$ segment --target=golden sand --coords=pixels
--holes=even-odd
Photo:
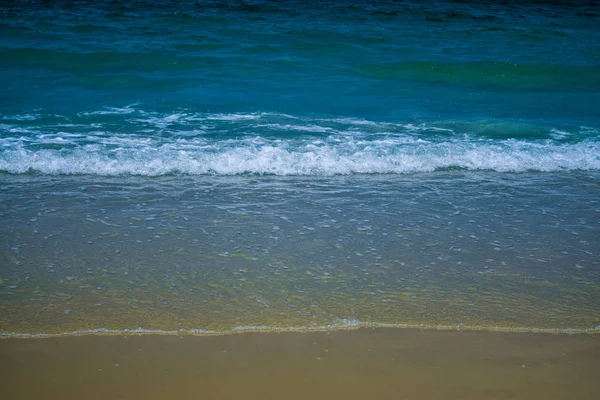
[[[408,400],[429,399],[600,399],[600,335],[572,335],[533,333],[426,331],[411,329],[363,329],[351,331],[300,333],[245,333],[237,335],[199,337],[166,335],[122,336],[88,336],[36,339],[0,339],[0,399],[103,399],[404,399]]]

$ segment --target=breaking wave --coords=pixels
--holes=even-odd
[[[204,115],[184,113],[162,115],[142,112],[130,106],[78,114],[76,118],[65,119],[58,116],[4,116],[0,129],[0,171],[12,174],[37,173],[55,175],[83,174],[113,176],[124,175],[158,176],[171,174],[212,175],[298,175],[407,174],[454,169],[506,172],[600,170],[600,143],[596,128],[579,127],[577,132],[515,124],[488,122],[450,122],[423,124],[381,122],[350,118],[303,118],[282,114],[250,113]]]

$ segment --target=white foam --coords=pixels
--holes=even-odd
[[[368,174],[407,174],[456,168],[505,172],[588,170],[600,170],[600,143],[597,128],[581,127],[574,134],[554,128],[544,140],[497,139],[469,133],[473,128],[484,129],[490,123],[448,122],[434,125],[422,123],[379,122],[356,118],[334,118],[300,117],[284,114],[259,112],[253,113],[196,113],[180,110],[170,113],[147,112],[133,104],[123,107],[110,107],[79,114],[86,116],[117,114],[116,133],[110,122],[90,120],[58,125],[23,126],[0,124],[0,129],[4,134],[0,139],[0,171],[16,174],[32,172],[57,175],[64,174],[116,175],[213,174],[231,175],[246,174],[305,175]],[[124,123],[129,129],[121,131]]]
[[[384,122],[377,122],[369,120],[349,117],[344,118],[320,119],[320,121],[325,121],[351,125],[361,126],[384,127],[388,127],[393,126],[396,124]]]
[[[155,126],[155,127],[163,129],[176,123],[181,123],[182,121],[186,121],[189,117],[187,114],[182,113],[178,114],[173,114],[162,116],[146,115],[145,118],[138,118],[134,119],[135,122],[139,122]]]
[[[260,124],[252,126],[255,128],[266,128],[279,131],[295,131],[304,132],[323,133],[327,133],[334,132],[334,129],[317,125],[309,124],[310,125],[287,124],[283,124],[275,123],[273,124]]]
[[[36,120],[40,118],[40,114],[22,114],[18,115],[8,116],[3,116],[2,119],[5,120],[26,121],[32,121]]]
[[[572,135],[573,134],[569,132],[556,129],[551,129],[550,135],[553,139],[560,140],[564,139]]]
[[[266,114],[260,113],[247,113],[249,114],[241,113],[229,113],[231,114],[223,113],[216,114],[209,114],[202,118],[207,120],[228,121],[253,120],[259,119]]]
[[[409,136],[391,137],[380,140],[351,140],[346,136],[332,136],[325,139],[284,139],[269,140],[259,137],[230,140],[210,140],[199,137],[171,140],[134,135],[130,136],[106,136],[96,138],[94,143],[68,149],[43,149],[33,150],[22,140],[4,142],[4,149],[0,156],[0,171],[18,174],[33,171],[46,174],[145,175],[152,176],[177,173],[197,175],[206,174],[236,175],[243,174],[305,175],[370,174],[407,174],[453,168],[507,172],[585,170],[600,170],[600,142],[590,140],[574,144],[558,144],[551,142],[528,142],[513,140],[496,141],[486,140],[458,140],[441,142],[427,141]],[[56,137],[49,143],[61,143]]]
[[[78,113],[79,116],[85,116],[108,115],[125,115],[133,113],[137,110],[133,107],[138,104],[133,104],[123,107],[105,107],[104,109],[95,111]]]
[[[600,325],[592,328],[573,328],[569,327],[559,328],[550,328],[519,326],[467,325],[461,323],[452,325],[424,323],[419,324],[411,323],[396,323],[364,322],[352,318],[336,320],[329,324],[323,325],[282,326],[260,325],[251,325],[237,326],[220,330],[199,328],[164,330],[160,329],[134,328],[117,329],[101,328],[77,330],[56,333],[8,332],[0,332],[0,338],[44,338],[95,335],[121,335],[125,336],[134,335],[217,336],[253,332],[271,332],[275,333],[296,332],[324,332],[344,330],[356,330],[362,328],[381,328],[410,329],[470,331],[507,332],[569,334],[592,334],[600,332]]]

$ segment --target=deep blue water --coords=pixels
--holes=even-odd
[[[56,332],[101,328],[204,329],[227,330],[237,326],[279,327],[357,325],[366,321],[393,324],[462,324],[466,326],[598,329],[600,300],[600,8],[596,1],[521,1],[489,2],[461,1],[14,1],[0,4],[0,306],[4,316],[0,332]]]
[[[451,2],[269,1],[127,2],[94,1],[90,2],[19,2],[1,8],[0,66],[2,73],[0,170],[12,173],[138,174],[158,175],[167,173],[214,174],[264,173],[285,174],[400,173],[452,168],[505,171],[599,170],[600,17],[595,3],[509,2],[505,3]]]

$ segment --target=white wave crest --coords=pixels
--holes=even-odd
[[[46,174],[136,175],[154,176],[177,173],[194,175],[211,174],[228,175],[251,174],[293,175],[406,174],[457,168],[471,170],[489,170],[503,172],[586,170],[600,170],[600,142],[586,141],[574,144],[558,144],[550,142],[527,142],[514,140],[496,141],[459,140],[443,142],[431,142],[406,136],[374,140],[350,140],[346,137],[333,136],[326,139],[270,140],[259,138],[214,141],[198,138],[158,142],[145,137],[112,138],[108,141],[73,148],[51,149],[32,149],[25,143],[12,143],[0,153],[0,171],[16,174],[35,172]]]

